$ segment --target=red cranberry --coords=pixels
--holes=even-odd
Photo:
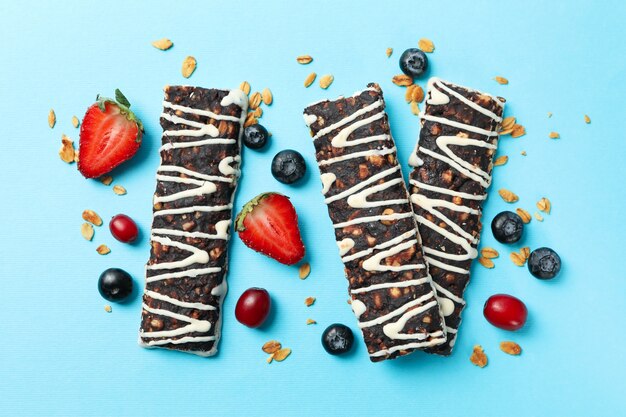
[[[129,243],[135,241],[138,236],[138,228],[135,222],[129,217],[123,214],[118,214],[112,218],[109,224],[110,231],[114,238],[121,242],[125,243]]]
[[[484,306],[483,313],[488,322],[499,328],[507,330],[517,330],[523,327],[527,318],[527,309],[523,302],[517,298],[506,294],[497,294],[489,297]]]
[[[268,317],[271,306],[271,300],[269,294],[265,289],[259,288],[250,288],[241,295],[236,305],[235,312],[236,319],[241,323],[249,327],[254,328],[259,327],[266,319]]]

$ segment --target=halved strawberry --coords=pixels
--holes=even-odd
[[[261,194],[246,203],[241,212],[237,215],[235,227],[244,244],[254,250],[272,258],[283,264],[292,265],[300,261],[304,257],[305,251],[298,226],[297,215],[294,207],[286,196],[276,193],[271,192]]]
[[[109,172],[123,162],[134,156],[140,146],[143,132],[143,124],[130,109],[130,104],[120,90],[115,90],[116,100],[98,96],[95,103],[89,107],[82,121],[80,131],[78,169],[85,178],[96,178]]]

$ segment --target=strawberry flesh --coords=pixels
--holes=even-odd
[[[78,170],[87,178],[96,178],[109,172],[120,164],[134,156],[140,146],[143,132],[141,123],[127,107],[110,99],[100,99],[98,102],[89,107],[81,123],[79,149]]]
[[[305,250],[298,226],[297,215],[294,207],[286,196],[276,193],[265,193],[256,197],[246,204],[236,218],[236,229],[244,244],[254,250],[287,265],[293,265],[304,258]]]

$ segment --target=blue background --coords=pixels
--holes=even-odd
[[[127,415],[259,415],[616,416],[625,414],[625,356],[626,278],[623,271],[626,152],[623,127],[626,66],[623,23],[626,3],[618,0],[601,2],[489,1],[448,2],[227,1],[75,2],[2,1],[0,5],[1,152],[0,295],[0,415],[118,416]],[[354,92],[372,80],[382,84],[401,161],[407,161],[418,134],[418,121],[404,101],[404,89],[391,84],[400,53],[423,37],[435,41],[431,74],[508,98],[506,114],[517,116],[528,132],[522,139],[502,138],[499,154],[511,157],[507,165],[496,168],[491,196],[484,210],[487,225],[497,212],[510,208],[494,191],[505,186],[520,195],[519,205],[534,213],[536,200],[546,195],[554,206],[542,224],[533,219],[522,242],[512,248],[550,246],[559,251],[564,263],[561,275],[552,282],[540,282],[509,261],[509,248],[495,242],[487,229],[482,242],[501,251],[493,271],[474,265],[462,329],[452,358],[417,353],[396,361],[371,365],[359,336],[353,352],[345,357],[330,357],[318,342],[324,327],[338,320],[358,330],[347,300],[346,283],[321,194],[312,145],[300,113],[310,101]],[[147,351],[136,345],[141,303],[138,296],[107,314],[95,286],[99,273],[107,267],[122,267],[133,275],[137,288],[142,288],[161,129],[158,124],[163,85],[181,83],[230,89],[247,79],[255,92],[269,86],[276,100],[261,120],[273,134],[270,147],[260,153],[245,149],[244,173],[236,201],[237,208],[259,192],[273,190],[288,194],[298,210],[312,272],[307,281],[298,279],[297,267],[285,267],[244,247],[237,237],[233,239],[223,333],[219,356],[208,359],[166,351]],[[127,187],[128,195],[120,197],[99,182],[86,180],[57,157],[63,131],[78,142],[78,131],[71,126],[72,114],[81,117],[98,92],[109,96],[119,86],[147,127],[144,142],[136,158],[113,172],[116,183]],[[515,334],[497,329],[485,322],[481,310],[486,297],[498,292],[512,293],[526,302],[530,313],[526,327]],[[105,220],[122,211],[137,220],[143,235],[133,247],[116,242],[105,227],[97,228],[93,243],[80,237],[81,213],[86,207],[97,211]],[[237,297],[249,286],[266,287],[272,295],[276,313],[265,327],[253,331],[235,322],[233,311]],[[288,147],[304,154],[310,173],[300,186],[285,186],[273,180],[268,166],[274,153]],[[294,351],[286,361],[267,365],[260,345],[275,338]],[[310,71],[336,76],[328,91],[301,85]],[[481,370],[467,360],[474,344],[483,345],[490,364]],[[520,357],[511,357],[498,350],[500,340],[515,340],[525,349]],[[186,55],[195,55],[199,67],[188,81],[180,75],[181,62]],[[162,37],[173,39],[175,46],[165,53],[154,49],[149,42]],[[49,108],[56,109],[58,123],[52,131],[45,122]],[[310,53],[316,60],[306,67],[294,62],[297,55]],[[108,256],[97,256],[95,247],[104,242],[113,250]],[[491,79],[500,74],[511,82],[503,87]],[[309,309],[302,303],[308,295],[318,299]],[[561,140],[548,140],[549,131],[560,132]],[[384,56],[387,46],[395,49],[391,59]],[[589,114],[593,123],[585,125],[583,115]],[[309,316],[319,324],[306,327]]]

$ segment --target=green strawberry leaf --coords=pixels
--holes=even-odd
[[[127,98],[124,95],[119,89],[116,89],[115,92],[115,97],[117,102],[126,107],[130,109],[131,105]]]

